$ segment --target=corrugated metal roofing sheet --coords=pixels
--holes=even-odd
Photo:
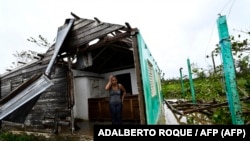
[[[9,100],[5,101],[3,105],[1,105],[0,110],[0,120],[1,120],[20,107],[24,104],[40,94],[45,90],[52,85],[53,85],[52,81],[45,76],[46,75],[42,75],[39,77],[34,77],[30,79],[31,80],[26,83],[25,83],[13,92],[14,94],[16,90],[17,91],[16,95]]]

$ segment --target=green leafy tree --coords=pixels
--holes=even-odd
[[[249,65],[250,61],[249,58],[250,52],[250,46],[249,42],[247,38],[245,39],[241,39],[242,37],[240,34],[239,35],[235,37],[236,36],[230,36],[231,47],[232,51],[233,58],[235,63],[235,67],[238,74],[239,75],[240,75],[244,74],[249,73],[250,69]],[[218,57],[221,52],[219,44],[216,44],[216,48],[212,51],[211,56],[209,55],[206,56],[207,58],[212,57]],[[219,72],[223,71],[220,69],[222,69],[221,65],[217,66],[214,66],[217,71]],[[246,32],[242,31],[241,32],[249,36],[250,34],[250,32]]]

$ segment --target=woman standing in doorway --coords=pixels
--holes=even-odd
[[[111,75],[109,78],[109,80],[105,87],[105,90],[109,91],[110,97],[109,101],[110,111],[111,115],[112,125],[118,125],[122,124],[122,117],[123,101],[126,94],[126,91],[123,85],[119,83],[118,82],[117,77],[115,75]]]

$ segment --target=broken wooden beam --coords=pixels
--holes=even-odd
[[[185,114],[189,113],[196,112],[203,110],[212,109],[210,108],[215,108],[223,106],[228,105],[228,102],[222,102],[224,103],[220,103],[209,106],[204,107],[200,108],[192,109],[184,111],[182,112]],[[242,98],[240,99],[241,101],[250,100],[250,97],[245,97],[247,98]]]

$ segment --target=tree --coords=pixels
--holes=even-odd
[[[241,74],[244,73],[248,73],[250,70],[250,65],[249,67],[250,61],[248,56],[250,55],[250,45],[248,41],[248,39],[241,39],[242,36],[239,34],[237,37],[237,38],[234,36],[230,36],[231,45],[232,53],[234,59],[235,65],[236,71],[237,69],[237,73]],[[215,56],[219,56],[220,51],[220,47],[219,44],[216,44],[216,48],[212,51],[212,53],[211,57]],[[248,32],[240,31],[245,34],[250,35],[250,32]],[[221,65],[215,68],[221,68],[222,69]],[[208,55],[205,57],[209,58],[210,56]],[[219,72],[222,70],[215,70]]]
[[[11,63],[13,64],[9,67],[12,69],[13,69],[20,66],[35,60],[39,59],[38,55],[39,53],[39,52],[32,50],[24,50],[22,51],[16,51],[13,55],[16,59],[17,60]],[[26,40],[32,43],[35,43],[38,47],[49,48],[51,45],[51,43],[45,38],[41,35],[40,36],[39,34],[38,39],[36,39],[32,37],[31,37]]]
[[[47,48],[51,46],[51,44],[52,43],[48,42],[48,40],[41,35],[40,36],[39,34],[38,39],[34,39],[36,38],[30,37],[31,38],[27,39],[28,41],[36,44],[41,47],[46,47]]]

